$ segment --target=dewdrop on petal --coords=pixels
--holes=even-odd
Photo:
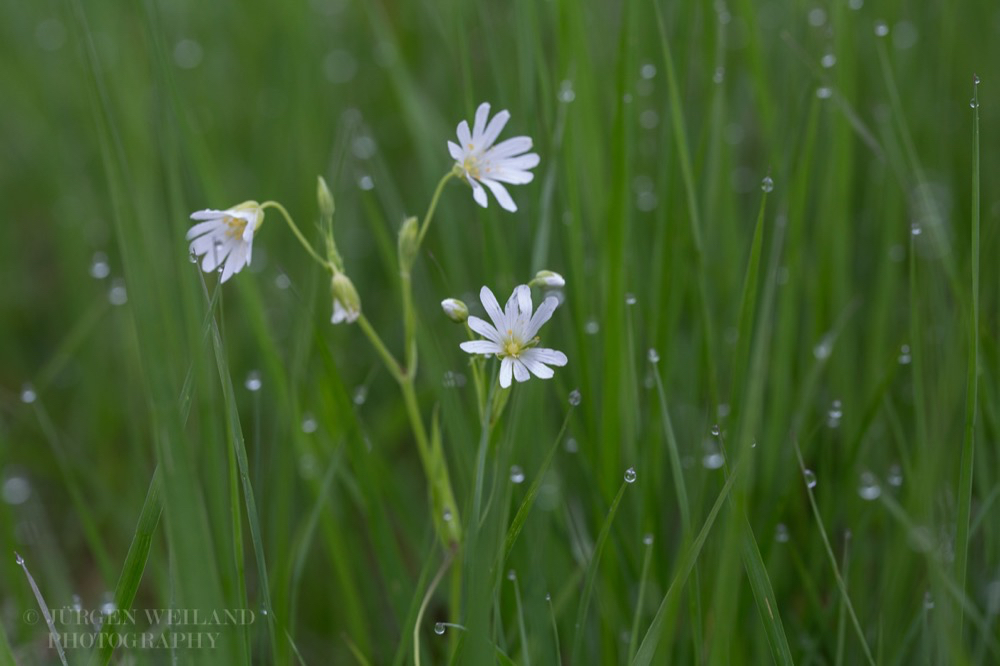
[[[256,201],[247,201],[234,207],[224,210],[205,209],[191,214],[190,218],[199,222],[188,230],[186,237],[190,243],[189,250],[194,262],[200,260],[203,271],[208,272],[218,271],[222,272],[221,281],[222,283],[251,263],[253,238],[264,220],[264,211]]]
[[[337,272],[333,277],[331,286],[333,297],[333,312],[331,320],[333,324],[356,322],[361,313],[360,298],[351,280],[345,274]]]
[[[469,314],[467,305],[461,300],[453,298],[448,298],[441,301],[441,306],[446,316],[453,321],[457,323],[463,323],[467,321]]]
[[[535,277],[528,285],[533,286],[555,289],[560,289],[566,286],[565,279],[558,273],[547,270],[542,270],[537,272]]]

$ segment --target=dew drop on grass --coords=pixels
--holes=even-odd
[[[357,182],[358,186],[361,190],[368,191],[372,190],[374,187],[374,182],[371,176],[367,175],[364,175],[359,178]]]
[[[821,66],[828,69],[833,67],[836,64],[837,60],[836,56],[832,53],[826,53],[821,59]]]
[[[510,479],[512,483],[517,484],[522,484],[525,480],[525,475],[521,467],[517,465],[513,465],[510,469]]]
[[[874,30],[875,35],[879,37],[883,37],[887,36],[889,32],[889,28],[886,22],[880,20],[875,23]]]
[[[917,223],[915,222],[911,224],[911,236],[918,236],[922,234],[922,227]]]
[[[647,357],[649,362],[654,364],[659,363],[660,357],[656,349],[650,348],[647,353]]]
[[[766,193],[772,192],[774,187],[774,181],[770,176],[766,176],[761,183],[761,190]]]
[[[777,523],[775,530],[775,540],[779,543],[787,543],[789,540],[789,532],[787,526],[783,523]]]
[[[108,277],[110,273],[110,268],[106,254],[102,252],[96,252],[93,256],[89,271],[89,274],[96,279],[104,279]]]
[[[843,416],[842,405],[840,400],[834,400],[827,414],[827,426],[831,428],[835,428],[839,427],[842,416]]]
[[[861,498],[867,501],[873,501],[879,498],[882,491],[878,479],[870,471],[865,471],[861,473],[858,489],[858,493]]]
[[[756,438],[753,438],[751,444],[751,448],[756,448],[757,446],[757,442]]]
[[[817,483],[818,483],[816,475],[811,469],[807,469],[803,471],[803,476],[808,488],[812,489],[816,487]]]
[[[27,479],[19,476],[11,476],[4,481],[0,494],[6,503],[12,505],[18,505],[23,504],[30,498],[31,492],[31,487]]]
[[[898,363],[902,365],[906,365],[910,364],[912,359],[909,345],[903,344],[900,349],[900,352],[898,358]]]
[[[903,480],[903,476],[901,468],[898,464],[894,464],[889,467],[886,479],[889,484],[894,487],[901,487]]]
[[[713,82],[717,84],[723,83],[725,76],[725,67],[719,66],[715,68],[713,75]]]
[[[599,324],[596,319],[592,318],[586,322],[585,327],[585,332],[589,335],[595,335],[599,332],[600,328]]]
[[[572,82],[568,79],[561,81],[558,97],[559,101],[567,104],[575,100],[575,93]]]
[[[582,396],[580,391],[577,389],[572,390],[568,397],[568,401],[571,406],[575,407],[580,405],[582,400]]]
[[[108,293],[108,299],[111,304],[115,306],[120,306],[127,303],[127,293],[125,283],[122,278],[116,278],[112,281],[112,285]]]
[[[646,533],[643,538],[643,543],[647,546],[651,546],[654,542],[654,537],[652,533]]]
[[[287,290],[291,285],[291,281],[287,274],[283,273],[279,273],[275,278],[274,282],[276,287],[281,290]]]
[[[446,371],[443,376],[443,386],[447,388],[460,388],[466,385],[467,380],[464,374],[452,371]]]
[[[355,390],[353,394],[353,401],[355,405],[360,406],[366,402],[367,398],[368,390],[367,386],[363,385],[359,385]]]
[[[978,102],[975,98],[971,98],[973,99],[970,99],[970,108],[974,109],[980,107]]]
[[[437,622],[434,626],[434,632],[438,635],[442,635],[446,633],[446,628],[445,624],[441,622]]]
[[[545,599],[547,602],[551,602],[551,594],[546,592]]]
[[[829,332],[813,347],[813,356],[818,360],[824,360],[830,357],[833,348],[834,334],[833,332]]]
[[[307,434],[311,434],[315,432],[318,426],[317,422],[314,417],[310,414],[306,414],[303,418],[301,425],[302,431]]]
[[[23,567],[24,565],[24,560],[22,556],[20,556],[20,554],[15,551],[15,558],[16,564]]]
[[[809,11],[808,16],[808,21],[812,27],[822,27],[826,22],[827,16],[825,10],[818,7]]]
[[[262,382],[260,373],[256,369],[247,374],[244,384],[245,388],[249,391],[256,392],[262,388]]]
[[[507,575],[507,579],[510,581],[515,581],[517,577],[516,572],[512,569],[508,571]]]
[[[864,4],[864,0],[848,0],[848,5],[850,9],[856,11],[861,9]]]
[[[449,508],[445,508],[442,513],[442,519],[446,522],[450,522],[454,516]]]
[[[930,610],[935,607],[935,603],[930,591],[926,591],[924,597],[923,605],[925,609]]]
[[[78,612],[82,610],[82,600],[80,596],[76,594],[72,595],[72,606],[73,610]]]
[[[717,424],[713,424],[711,428],[711,433],[714,437],[718,437],[720,435],[721,429],[720,431],[720,426]]]
[[[22,387],[20,395],[20,398],[23,403],[28,404],[34,403],[37,399],[37,393],[34,387],[31,383],[25,383]]]
[[[978,75],[974,74],[973,81],[974,85],[979,85],[980,83],[980,78]]]
[[[572,437],[568,437],[564,445],[564,448],[567,453],[577,453],[579,449],[578,443],[576,439]]]
[[[635,295],[631,293],[625,293],[625,304],[631,306],[636,304],[637,300]]]
[[[199,257],[194,251],[190,251],[189,254],[189,261],[193,264],[197,264],[199,261]]]
[[[816,90],[816,97],[819,99],[828,99],[832,97],[832,89],[828,87],[824,86],[820,87]]]
[[[724,463],[724,457],[720,451],[716,450],[715,451],[711,451],[705,454],[702,459],[702,466],[707,469],[713,470],[721,468]]]
[[[630,484],[635,482],[637,477],[636,471],[634,467],[630,467],[625,471],[624,478],[625,482]]]
[[[640,73],[641,77],[646,80],[651,79],[655,76],[657,71],[656,66],[652,63],[646,63],[641,66]]]

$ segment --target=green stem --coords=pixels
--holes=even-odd
[[[411,380],[416,377],[418,358],[416,340],[416,319],[412,293],[412,284],[410,271],[401,271],[401,276],[403,296],[403,313],[405,349],[404,353],[405,371],[405,376]]]
[[[319,263],[324,267],[332,270],[331,264],[317,253],[299,229],[288,212],[283,205],[276,201],[267,201],[261,204],[261,209],[274,208],[278,210],[283,216],[288,225],[306,251]]]
[[[448,171],[439,182],[433,196],[430,204],[420,228],[417,241],[417,247],[419,248],[427,232],[435,210],[438,200],[445,185],[449,180],[455,176],[454,171]]]
[[[364,314],[360,314],[357,320],[357,322],[379,355],[394,378],[401,384],[407,379],[399,363],[391,353],[367,319]]]

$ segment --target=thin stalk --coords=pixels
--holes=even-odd
[[[387,368],[397,382],[402,383],[405,381],[405,375],[399,363],[388,349],[375,330],[374,330],[364,314],[360,314],[357,320],[357,322],[385,364]]]
[[[425,611],[433,594],[447,570],[451,564],[453,559],[450,551],[446,551],[445,559],[442,565],[431,582],[419,608],[413,630],[414,658],[415,666],[420,666],[421,662],[420,651],[420,629]]]
[[[435,211],[438,200],[447,182],[456,175],[453,171],[448,171],[441,179],[438,184],[432,197],[432,199],[420,228],[417,240],[417,247],[419,248],[428,230]]]
[[[275,208],[281,213],[290,228],[303,247],[318,263],[327,268],[331,268],[330,263],[324,259],[316,252],[297,226],[291,216],[282,204],[276,201],[266,201],[260,205],[262,210],[269,208]]]

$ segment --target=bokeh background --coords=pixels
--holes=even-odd
[[[461,330],[440,315],[439,300],[459,296],[474,306],[483,283],[503,297],[544,267],[565,275],[564,303],[542,333],[571,359],[552,381],[519,385],[488,458],[489,532],[502,535],[553,445],[558,448],[519,540],[505,562],[483,553],[463,563],[467,587],[456,596],[444,579],[418,628],[425,663],[468,662],[480,634],[517,664],[569,662],[576,641],[579,663],[628,663],[739,457],[746,459],[674,608],[657,631],[656,663],[762,663],[783,658],[777,626],[796,663],[864,663],[865,650],[839,590],[830,555],[843,575],[862,634],[877,663],[989,663],[996,660],[1000,587],[997,310],[1000,200],[996,194],[1000,11],[992,2],[618,2],[516,0],[506,3],[310,0],[306,2],[4,2],[0,27],[0,194],[6,223],[0,225],[0,633],[18,663],[58,663],[43,626],[23,621],[37,602],[12,552],[20,552],[50,606],[98,609],[110,602],[158,463],[163,505],[134,607],[267,609],[275,619],[232,630],[218,651],[181,652],[181,663],[412,663],[415,612],[443,558],[432,531],[426,487],[397,388],[355,326],[331,327],[329,283],[272,211],[256,238],[253,265],[221,288],[189,262],[184,236],[190,211],[277,198],[317,243],[315,178],[324,175],[336,197],[335,235],[368,317],[398,353],[402,335],[394,237],[404,216],[422,214],[449,161],[445,143],[482,100],[512,112],[505,136],[530,134],[542,159],[533,184],[511,189],[520,211],[481,210],[461,183],[447,186],[414,275],[422,355],[418,386],[425,420],[439,408],[452,481],[463,507],[473,491],[479,429]],[[959,492],[971,339],[981,339],[972,496]],[[228,458],[240,436],[245,441],[271,601],[267,606],[245,506]],[[972,325],[974,191],[982,182],[979,326]],[[434,633],[435,621],[461,622],[478,611],[492,617],[486,633]],[[170,654],[126,650],[119,663],[167,663]],[[766,571],[774,597],[756,598],[746,572]],[[817,479],[813,512],[793,444]],[[638,474],[604,523],[630,465]],[[968,580],[956,583],[956,556],[968,549]],[[962,509],[971,513],[971,537],[960,542]],[[974,73],[981,78],[978,109],[970,108]],[[670,439],[675,439],[681,469],[672,468]],[[683,510],[674,473],[685,480]]]

